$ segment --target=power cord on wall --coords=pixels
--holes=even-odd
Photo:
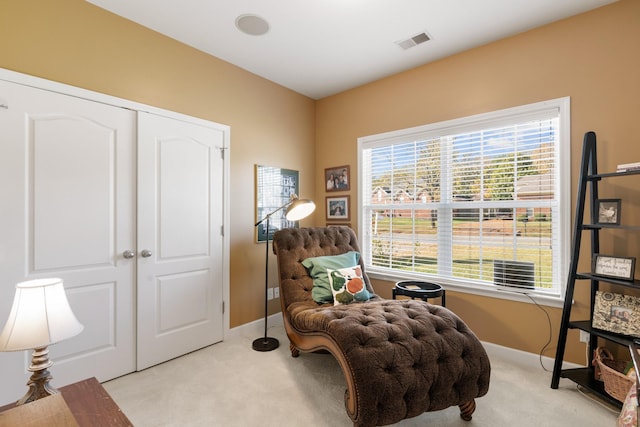
[[[539,356],[539,360],[543,370],[550,372],[550,370],[545,367],[542,360],[543,354],[551,342],[552,338],[552,326],[549,313],[539,304],[535,300],[532,296],[527,293],[522,293],[525,295],[541,310],[545,313],[548,321],[549,331],[549,337],[547,341],[540,351]],[[601,406],[607,410],[615,414],[619,413],[619,409],[612,407],[598,398],[578,384],[576,384],[577,391],[584,397]],[[588,355],[588,346],[586,346],[585,353],[588,366],[591,362],[589,353]]]
[[[542,348],[539,353],[539,361],[543,370],[547,372],[552,372],[544,366],[542,358],[544,352],[552,341],[552,326],[550,316],[546,309],[542,306],[529,294],[525,292],[512,292],[515,293],[522,294],[526,296],[544,313],[547,318],[549,333],[548,339]],[[576,384],[577,391],[584,397],[601,406],[614,414],[619,413],[619,409],[612,407],[592,394],[587,390],[586,390],[578,384]],[[591,363],[587,346],[586,353],[587,365]]]
[[[544,371],[550,372],[550,370],[545,367],[543,363],[542,357],[544,352],[552,341],[552,326],[550,316],[546,309],[538,303],[531,295],[527,293],[522,293],[525,295],[546,315],[548,323],[549,335],[547,341],[542,348],[539,353],[539,361],[541,366]]]
[[[551,342],[552,340],[552,326],[550,316],[548,312],[529,294],[525,292],[500,289],[501,291],[515,294],[519,294],[527,296],[546,316],[547,318],[549,333],[547,341],[542,348],[539,353],[539,362],[541,366],[544,371],[550,372],[550,370],[545,367],[542,360],[543,354]]]

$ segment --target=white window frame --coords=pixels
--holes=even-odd
[[[561,308],[564,300],[570,255],[571,210],[570,107],[570,97],[564,97],[555,99],[416,127],[367,136],[358,138],[358,218],[362,255],[368,275],[373,278],[395,282],[401,280],[423,280],[442,284],[449,290],[529,303],[534,302]],[[440,277],[433,275],[374,267],[371,262],[372,234],[365,206],[371,199],[369,175],[365,170],[364,151],[373,148],[445,135],[478,130],[513,122],[516,120],[548,116],[550,112],[557,113],[559,120],[559,140],[556,152],[557,180],[555,189],[558,193],[558,216],[557,241],[560,247],[554,252],[559,257],[557,267],[553,273],[553,279],[558,285],[554,292],[542,292],[536,289],[510,291],[500,287],[489,287],[458,279]]]

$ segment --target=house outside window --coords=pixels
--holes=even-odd
[[[391,280],[415,279],[435,282],[460,291],[526,300],[522,295],[536,295],[552,305],[562,301],[567,273],[570,238],[570,149],[569,98],[562,98],[469,117],[360,138],[358,142],[360,235],[363,259],[371,276]]]

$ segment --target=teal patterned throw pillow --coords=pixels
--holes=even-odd
[[[314,284],[312,291],[312,296],[315,301],[320,304],[329,303],[333,302],[333,294],[330,287],[329,279],[327,273],[327,269],[339,269],[357,265],[360,258],[360,253],[355,251],[350,251],[341,255],[313,257],[309,258],[302,261],[303,266],[309,271],[309,275],[313,278]]]

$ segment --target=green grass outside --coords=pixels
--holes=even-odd
[[[378,234],[388,234],[393,226],[393,233],[412,233],[414,226],[417,234],[437,234],[438,221],[433,222],[427,219],[417,219],[398,217],[391,218],[385,217],[380,217],[375,228]],[[516,230],[519,231],[521,236],[534,237],[551,237],[551,229],[552,223],[549,221],[527,221],[529,222],[516,221]],[[467,232],[472,229],[479,229],[479,224],[477,220],[467,220],[453,219],[454,235],[457,230],[462,233]],[[504,224],[504,228],[513,228],[513,220],[493,220]],[[491,222],[485,219],[483,230],[490,233],[491,226],[487,225]]]
[[[535,266],[535,287],[552,288],[552,248],[516,248],[515,258],[513,246],[484,246],[481,253],[477,245],[453,245],[452,273],[454,277],[493,282],[493,261],[502,259],[532,262]],[[437,274],[437,245],[406,242],[398,242],[393,249],[393,261],[389,266],[389,247],[382,242],[386,241],[373,238],[373,265],[420,273]],[[550,238],[551,234],[551,221],[533,221],[526,224],[518,220],[517,228],[518,236]],[[391,221],[393,221],[393,232],[401,235],[411,233],[413,222],[412,218],[384,218],[378,221],[377,233],[382,236],[389,234]],[[453,234],[462,237],[478,232],[478,222],[456,220],[454,224]],[[433,229],[429,220],[415,220],[416,235],[436,235],[437,225]],[[510,238],[518,238],[513,236],[513,220],[502,220]],[[484,235],[507,234],[503,231],[492,231],[491,226],[483,228]]]

